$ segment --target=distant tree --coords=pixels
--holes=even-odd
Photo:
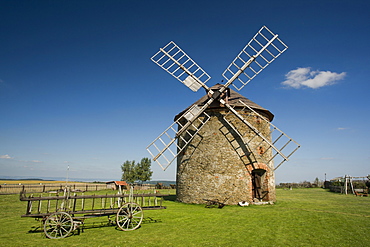
[[[370,180],[367,180],[366,183],[366,185],[369,189],[370,187]]]
[[[320,187],[320,181],[318,177],[316,177],[314,181],[314,183],[316,187]]]
[[[152,173],[153,173],[150,168],[151,166],[151,160],[148,158],[144,158],[139,162],[141,163],[135,163],[135,161],[126,161],[121,165],[122,175],[122,179],[120,179],[129,183],[134,183],[135,181],[139,181],[142,183],[146,181],[150,181],[151,179]]]
[[[122,179],[120,180],[130,183],[134,183],[137,177],[136,172],[135,165],[135,161],[130,161],[126,160],[121,166],[122,174]]]
[[[136,168],[135,166],[136,172],[136,179],[142,183],[146,181],[150,181],[153,173],[150,168],[151,168],[151,160],[148,158],[142,158],[140,162],[141,163],[136,164]]]
[[[316,177],[313,183],[314,183],[316,187],[323,187],[324,183],[324,182],[317,177]]]

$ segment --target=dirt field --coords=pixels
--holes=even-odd
[[[55,183],[59,184],[66,183],[66,181],[62,181],[44,180],[0,180],[0,185],[3,184],[16,184],[14,185],[23,184],[55,184]],[[83,182],[78,182],[68,181],[68,183],[72,183],[74,184],[81,183]]]

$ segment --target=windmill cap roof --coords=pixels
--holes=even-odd
[[[245,106],[238,101],[240,100],[247,105],[258,112],[261,112],[267,115],[269,119],[269,121],[273,121],[274,116],[270,111],[257,104],[245,97],[235,91],[231,89],[230,90],[230,95],[228,99],[228,103],[233,106],[238,107],[243,107]],[[194,103],[193,105],[195,104],[201,107],[205,105],[205,104],[209,98],[207,94],[206,94]],[[210,88],[213,90],[217,90],[224,86],[225,85],[219,84],[214,85]],[[184,112],[190,108],[190,106],[184,110],[177,115],[175,116],[175,120],[183,114],[184,114]],[[212,105],[208,107],[212,109],[219,108],[226,108],[224,107],[220,107],[218,103],[216,107],[215,106],[211,104]]]

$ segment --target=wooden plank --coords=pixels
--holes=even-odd
[[[21,197],[20,200],[23,201],[30,201],[49,200],[53,200],[72,199],[77,199],[100,198],[125,198],[130,196],[127,194],[122,195],[114,194],[112,195],[88,195],[64,196],[58,196],[38,197]],[[169,196],[169,194],[134,194],[133,197],[150,197],[159,196],[157,197]]]
[[[83,214],[86,216],[91,216],[98,217],[103,216],[116,214],[119,209],[120,208],[116,208],[112,209],[102,209],[94,210],[74,211],[65,211],[69,214]],[[52,214],[53,213],[41,213],[39,214],[27,214],[20,216],[23,217],[27,217],[40,218],[48,216]],[[149,206],[145,207],[142,207],[143,210],[151,210],[162,209],[166,209],[166,207],[162,206]]]

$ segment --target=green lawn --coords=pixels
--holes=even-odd
[[[145,220],[139,229],[129,232],[120,231],[114,226],[107,226],[108,221],[106,217],[87,219],[84,232],[78,235],[73,235],[64,239],[54,240],[45,238],[42,231],[38,228],[41,223],[31,218],[23,218],[19,216],[25,213],[26,203],[19,201],[18,195],[0,195],[0,234],[1,246],[164,246],[370,246],[370,198],[332,193],[322,189],[299,189],[287,190],[277,189],[278,202],[274,205],[252,206],[247,207],[231,206],[226,206],[222,209],[214,208],[209,209],[201,205],[190,205],[174,202],[172,196],[165,202],[166,210],[152,210],[144,211]]]

